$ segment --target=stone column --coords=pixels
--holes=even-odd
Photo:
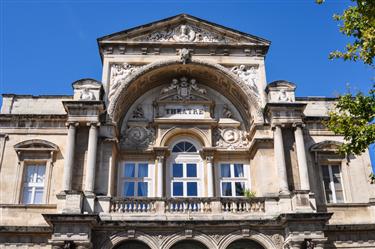
[[[63,186],[63,191],[68,191],[72,190],[72,174],[74,162],[75,141],[76,132],[76,128],[78,125],[78,123],[69,123],[67,124],[68,128],[68,131],[66,149],[64,164]]]
[[[289,194],[286,166],[285,160],[284,143],[283,145],[282,130],[279,124],[274,127],[274,158],[276,166],[279,179],[279,184],[280,190],[278,191],[282,194]]]
[[[94,191],[95,181],[95,177],[96,155],[97,151],[98,133],[98,123],[88,123],[90,126],[88,144],[87,165],[86,170],[85,191],[85,192],[89,193],[93,193]]]
[[[213,156],[208,156],[206,157],[207,173],[207,197],[214,197],[214,183],[213,166]]]
[[[159,154],[158,156],[157,154],[157,182],[156,197],[163,197],[164,181],[164,176],[163,178],[164,172],[163,168],[164,162],[164,155]]]
[[[309,178],[308,173],[308,169],[307,165],[305,147],[304,143],[303,132],[302,130],[303,124],[300,123],[292,125],[295,127],[295,133],[296,149],[300,179],[300,186],[301,190],[310,190]]]

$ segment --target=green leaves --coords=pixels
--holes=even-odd
[[[375,142],[375,83],[372,88],[367,96],[362,93],[358,93],[354,98],[351,94],[347,94],[340,97],[335,110],[330,113],[330,118],[327,124],[328,128],[336,134],[344,136],[345,143],[341,147],[341,152],[347,155],[352,154],[358,155],[362,153],[367,149],[369,145]]]
[[[337,58],[341,58],[345,60],[350,60],[354,61],[361,60],[366,64],[374,66],[374,62],[373,59],[375,55],[375,0],[351,0],[358,3],[356,6],[351,6],[344,11],[341,15],[336,14],[332,17],[337,21],[341,22],[340,32],[347,36],[354,37],[354,42],[347,44],[345,52],[337,51],[331,52],[329,56],[330,59]],[[320,4],[324,2],[324,0],[316,0],[316,2]]]

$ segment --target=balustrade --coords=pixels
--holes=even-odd
[[[148,213],[155,212],[155,204],[156,200],[159,200],[156,198],[115,198],[111,199],[110,212],[115,213]]]
[[[261,212],[265,212],[265,202],[264,198],[222,198],[221,201],[222,212],[239,213],[248,213]]]
[[[245,214],[250,213],[265,213],[265,206],[266,198],[256,197],[258,198],[178,198],[152,198],[142,197],[140,198],[112,198],[110,205],[110,213],[117,213],[140,214],[154,213],[177,214],[191,213],[194,214],[204,213],[202,214],[219,213]]]

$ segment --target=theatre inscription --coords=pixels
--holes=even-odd
[[[208,108],[206,106],[198,105],[166,105],[160,108],[160,116],[166,118],[172,118],[201,119],[206,117],[207,111]]]

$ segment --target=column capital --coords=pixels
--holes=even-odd
[[[100,127],[100,122],[87,122],[86,125],[90,127],[94,127],[92,126],[96,127]]]
[[[69,121],[65,123],[65,125],[68,129],[70,126],[77,127],[79,126],[79,122],[71,121]]]
[[[282,123],[272,123],[271,125],[271,129],[274,130],[278,127],[281,128],[287,127],[286,126],[286,124]]]
[[[205,158],[206,161],[212,163],[212,162],[214,158],[214,156],[212,155],[206,155]]]
[[[154,147],[153,149],[155,156],[158,160],[164,160],[164,159],[166,156],[168,151],[168,147]]]
[[[294,122],[292,125],[292,127],[297,128],[297,127],[304,128],[306,125],[302,122]]]

